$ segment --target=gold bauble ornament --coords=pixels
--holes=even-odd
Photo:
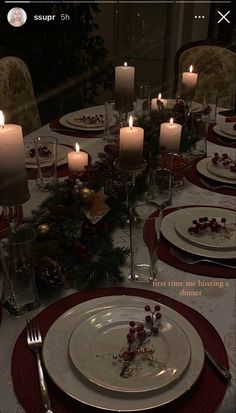
[[[46,224],[41,224],[37,226],[36,231],[37,235],[39,238],[44,239],[48,237],[50,233],[50,227],[49,225],[45,223]]]
[[[79,191],[77,193],[80,200],[83,204],[88,205],[92,203],[95,193],[93,190],[87,187],[86,187],[79,189]]]

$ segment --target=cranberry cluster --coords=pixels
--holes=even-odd
[[[221,156],[217,153],[215,153],[212,159],[212,163],[216,166],[217,165],[229,168],[231,171],[236,173],[236,162],[232,160],[233,159],[229,157],[227,153],[223,153]]]
[[[81,117],[77,117],[76,120],[78,120],[85,124],[91,125],[96,124],[100,124],[104,122],[103,115],[101,114],[97,114],[95,115],[84,115]]]
[[[47,147],[46,145],[44,146],[40,146],[38,149],[39,156],[47,158],[51,156],[52,153],[51,152]],[[28,155],[30,158],[34,158],[36,155],[36,151],[33,147],[28,153]]]
[[[199,220],[195,219],[192,221],[193,226],[188,227],[188,232],[194,234],[198,234],[202,232],[203,231],[209,230],[213,233],[219,232],[220,231],[225,228],[226,220],[226,218],[221,218],[220,222],[218,222],[216,218],[207,219],[209,218],[207,217],[202,217],[198,219]]]

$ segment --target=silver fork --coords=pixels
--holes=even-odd
[[[214,189],[227,188],[236,190],[236,187],[225,184],[211,183],[208,182],[201,178],[200,177],[200,182],[206,186],[207,187]]]
[[[217,140],[222,143],[226,146],[230,146],[228,147],[235,146],[236,144],[235,140],[234,142],[233,140],[231,144],[231,142],[226,142],[222,139],[218,137],[220,136],[217,136]]]
[[[49,397],[46,383],[43,370],[41,357],[42,343],[42,338],[38,324],[38,323],[29,319],[30,320],[26,320],[27,330],[27,343],[31,351],[32,351],[36,354],[39,379],[41,396],[44,407],[46,411],[46,413],[53,413],[52,407],[51,404]]]
[[[232,269],[236,270],[236,267],[231,265],[205,258],[201,258],[193,257],[189,255],[186,255],[186,253],[183,253],[173,248],[171,248],[170,251],[172,255],[173,255],[181,261],[191,265],[194,264],[196,264],[200,262],[206,262],[216,264],[216,265]]]

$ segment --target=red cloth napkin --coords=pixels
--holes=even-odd
[[[235,143],[235,141],[230,139],[228,139],[225,137],[220,137],[221,140],[218,139],[218,135],[213,131],[214,124],[211,124],[209,127],[207,136],[207,140],[212,143],[217,144],[217,145],[232,148],[230,147],[235,148],[235,145],[232,143]],[[224,143],[225,141],[225,145]]]
[[[231,196],[236,196],[236,187],[231,189],[229,188],[221,188],[215,189],[217,188],[211,188],[207,186],[200,180],[201,176],[197,170],[195,164],[186,172],[185,176],[189,181],[195,185],[205,189],[209,191],[218,193]],[[217,182],[206,177],[202,175],[202,179],[207,182],[209,182],[209,185],[214,184]],[[219,184],[220,186],[220,181]]]
[[[188,264],[181,261],[177,258],[171,254],[170,249],[173,247],[179,249],[174,245],[167,241],[163,235],[161,235],[158,248],[158,255],[159,259],[174,267],[189,273],[210,277],[218,278],[235,279],[236,277],[236,271],[232,269],[218,266],[215,264],[208,264],[204,262],[196,264]],[[228,260],[222,260],[222,262],[227,263],[232,266],[236,266],[236,259],[230,259]],[[165,216],[174,211],[178,208],[171,208],[164,211],[164,216]]]
[[[59,121],[60,117],[57,118],[51,121],[49,125],[52,130],[58,133],[69,136],[84,138],[96,138],[103,137],[103,131],[85,131],[73,129],[68,128],[62,125],[61,125]]]
[[[124,295],[138,296],[157,301],[172,308],[181,314],[195,327],[203,341],[205,348],[228,369],[228,360],[225,348],[220,337],[214,328],[202,315],[191,308],[175,300],[163,295],[152,291],[129,288],[106,288],[89,291],[76,293],[68,297],[63,298],[54,304],[48,307],[36,317],[44,336],[54,321],[67,310],[78,304],[91,299],[103,296],[118,295]],[[198,380],[191,389],[178,399],[164,406],[151,410],[157,413],[212,413],[216,410],[223,398],[227,387],[218,376],[213,368],[206,361],[203,370]],[[16,342],[12,357],[11,371],[15,392],[19,401],[27,413],[42,413],[43,409],[41,401],[37,372],[35,355],[28,348],[26,342],[26,332],[25,328]],[[66,396],[49,378],[47,378],[50,396],[52,401],[53,409],[55,413],[101,412],[101,410],[84,405]]]

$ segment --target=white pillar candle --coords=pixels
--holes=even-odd
[[[151,101],[151,110],[159,110],[158,103],[158,101],[162,103],[165,109],[167,106],[167,99],[163,99],[161,93],[159,93],[158,98],[153,98]]]
[[[189,101],[193,100],[197,83],[198,78],[198,74],[193,72],[193,66],[191,65],[189,69],[189,72],[183,72],[182,76],[181,95],[182,98]]]
[[[174,152],[178,152],[179,151],[182,128],[182,126],[181,125],[173,122],[173,117],[172,119],[171,117],[170,122],[162,123],[161,126],[160,131],[159,148],[165,147],[163,148]]]
[[[139,127],[132,127],[133,121],[132,116],[130,116],[129,121],[129,127],[124,127],[120,129],[120,166],[125,169],[135,169],[141,167],[143,162],[143,149],[144,133],[144,129]]]
[[[84,167],[88,165],[88,153],[81,151],[79,146],[77,142],[76,145],[76,151],[72,151],[68,153],[68,163],[69,175],[73,175],[74,173],[78,173],[84,170],[86,168]]]
[[[135,68],[132,66],[128,66],[126,61],[123,66],[116,66],[115,69],[115,106],[116,110],[123,112],[127,112],[133,110],[134,92],[134,84]]]
[[[26,202],[30,196],[28,186],[25,162],[25,151],[21,126],[12,124],[8,124],[4,125],[4,117],[2,111],[0,111],[0,205],[7,206],[15,206]]]

